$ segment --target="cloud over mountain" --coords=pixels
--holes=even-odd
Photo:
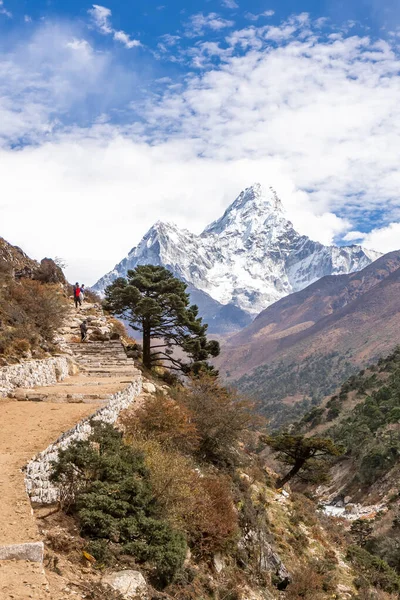
[[[114,40],[115,34],[129,29],[114,26],[110,9],[97,5],[98,29],[89,29],[89,22],[54,22],[28,23],[25,37],[18,42],[7,37],[0,53],[0,139],[2,144],[0,170],[5,193],[0,208],[5,236],[16,243],[26,242],[29,251],[37,256],[43,251],[65,256],[73,272],[88,264],[83,276],[92,282],[130,249],[121,241],[141,237],[158,216],[198,232],[224,209],[236,190],[258,180],[277,189],[298,232],[326,244],[360,233],[366,246],[387,251],[398,246],[396,234],[388,242],[384,232],[394,232],[400,219],[398,152],[400,145],[400,59],[395,36],[382,40],[353,29],[330,27],[304,13],[279,20],[267,17],[241,27],[231,23],[230,13],[204,13],[199,28],[212,34],[192,40],[178,31],[170,31],[174,44],[165,44],[165,36],[156,43],[164,43],[165,53],[130,53],[124,46],[134,38]],[[79,216],[96,227],[88,227],[78,248],[71,250],[70,236]],[[53,232],[54,215],[50,209],[55,203],[70,207],[63,217],[66,233]],[[172,59],[184,70],[182,77],[165,66]],[[43,216],[33,236],[30,225],[38,212]],[[99,216],[113,209],[113,228],[108,217]],[[181,27],[196,16],[184,15]],[[136,58],[122,61],[120,51]],[[19,206],[16,222],[14,206]]]

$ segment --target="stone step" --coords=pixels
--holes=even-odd
[[[77,352],[73,354],[78,358],[90,360],[93,359],[99,359],[101,358],[109,360],[119,360],[121,359],[123,360],[131,358],[124,353],[97,353],[99,352],[93,353]]]
[[[126,356],[116,357],[112,356],[92,355],[93,356],[85,355],[75,355],[76,359],[82,362],[93,362],[101,360],[105,362],[120,362],[131,361],[134,360],[130,358],[125,355]]]
[[[41,402],[64,403],[62,402],[73,403],[87,403],[91,404],[96,403],[106,403],[111,399],[111,394],[100,394],[92,393],[84,394],[80,393],[56,394],[55,393],[35,392],[36,391],[18,393],[18,391],[11,397],[19,401]]]
[[[88,341],[85,345],[89,347],[112,347],[114,346],[121,347],[122,345],[120,340],[108,340],[106,341]],[[70,342],[69,345],[73,347],[74,346],[80,346],[80,342]]]
[[[107,354],[99,353],[84,353],[78,352],[80,353],[75,353],[74,356],[81,359],[90,360],[104,358],[102,359],[113,360],[122,360],[129,359],[125,353],[124,354],[120,353],[111,353]]]
[[[128,378],[132,376],[132,370],[126,371],[111,372],[106,370],[103,370],[97,369],[95,370],[85,371],[85,375],[89,377],[117,377],[115,376],[122,377],[126,377]]]
[[[119,359],[106,358],[102,357],[94,357],[89,359],[85,357],[74,357],[76,362],[79,364],[92,364],[101,363],[105,365],[110,365],[111,367],[114,363],[116,365],[120,364],[124,364],[129,365],[134,363],[133,359],[128,359],[127,357]]]
[[[102,359],[92,360],[81,360],[79,359],[75,361],[81,366],[96,366],[100,365],[105,367],[110,366],[108,367],[119,366],[133,366],[135,361],[123,360],[107,360]]]
[[[95,352],[95,351],[102,352],[116,352],[120,351],[123,352],[124,350],[123,346],[120,344],[117,346],[99,346],[91,345],[88,341],[83,343],[79,342],[68,344],[70,348],[74,351],[78,351]]]
[[[88,352],[84,351],[75,351],[73,354],[78,357],[87,358],[91,358],[102,357],[111,359],[114,358],[128,358],[125,352],[101,352],[97,351],[93,352],[93,351]]]

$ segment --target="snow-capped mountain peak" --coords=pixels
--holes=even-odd
[[[222,217],[211,224],[205,229],[202,235],[206,236],[210,234],[218,234],[229,231],[239,233],[249,229],[254,232],[261,227],[274,227],[279,222],[284,220],[284,209],[281,202],[273,188],[265,189],[258,182],[252,186],[244,190],[232,204],[227,209]]]
[[[264,189],[260,184],[255,184],[242,192],[219,219],[206,228],[201,235],[196,235],[173,224],[159,221],[148,231],[142,240],[115,269],[103,277],[93,288],[100,293],[117,277],[124,276],[128,270],[144,264],[163,265],[188,284],[191,290],[197,290],[200,297],[221,308],[232,306],[253,316],[276,301],[292,292],[299,291],[325,275],[348,273],[362,269],[380,255],[371,251],[365,251],[360,246],[340,247],[323,245],[299,234],[285,216],[284,207],[273,188]]]

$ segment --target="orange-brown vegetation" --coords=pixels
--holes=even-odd
[[[51,350],[55,331],[61,326],[66,310],[66,300],[62,288],[56,284],[44,284],[36,280],[22,278],[19,282],[9,278],[0,288],[0,355],[9,360],[17,359],[23,356],[40,356],[45,352]]]
[[[186,451],[191,451],[197,449],[200,441],[196,426],[192,420],[192,415],[185,405],[179,403],[172,399],[161,394],[149,398],[142,408],[135,412],[134,418],[132,418],[132,414],[128,411],[122,420],[126,433],[130,437],[142,437],[146,439],[152,439],[157,441],[163,445],[168,446]]]

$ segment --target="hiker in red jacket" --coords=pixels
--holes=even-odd
[[[80,287],[78,282],[76,282],[76,283],[73,287],[73,293],[74,299],[75,307],[77,310],[79,305],[80,307],[82,303],[81,296],[81,287]]]

